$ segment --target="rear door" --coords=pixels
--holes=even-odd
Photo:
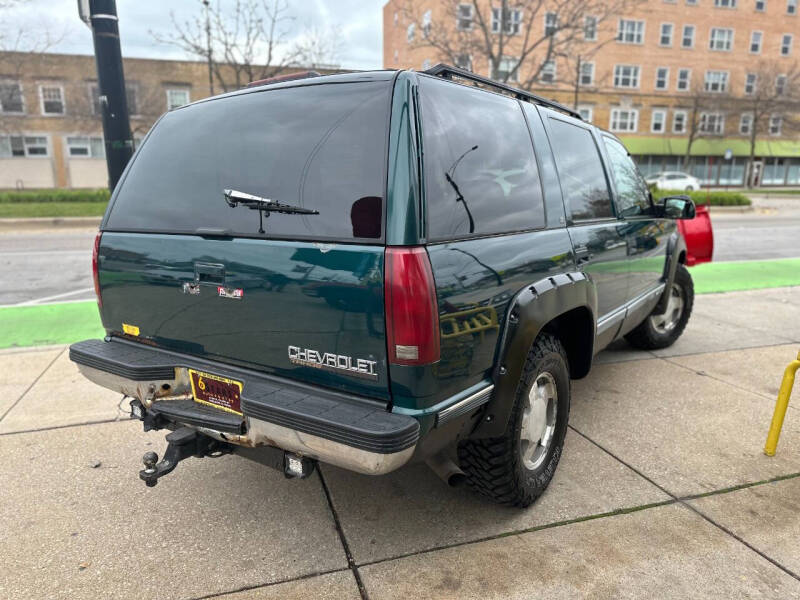
[[[622,320],[614,314],[626,302],[628,295],[628,280],[627,247],[624,233],[621,228],[621,220],[617,217],[596,137],[592,128],[573,119],[550,113],[547,119],[549,136],[555,159],[566,210],[569,231],[578,263],[596,284],[598,300],[598,335],[619,325]]]
[[[316,84],[259,89],[183,107],[166,114],[149,135],[120,184],[102,228],[100,271],[103,324],[111,332],[130,335],[152,344],[370,396],[388,397],[383,315],[383,225],[388,124],[393,75],[383,74]],[[315,215],[268,213],[261,226],[259,210],[229,206],[222,194],[225,188],[320,212]]]

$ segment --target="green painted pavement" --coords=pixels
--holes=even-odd
[[[83,339],[103,337],[105,333],[101,325],[97,305],[94,301],[0,308],[0,349],[5,348],[72,343]]]
[[[73,343],[82,339],[102,337],[105,333],[101,325],[96,303],[92,301],[86,302],[0,308],[0,349],[16,347]],[[702,294],[800,285],[800,258],[761,261],[724,262],[702,264],[691,269],[696,293]]]

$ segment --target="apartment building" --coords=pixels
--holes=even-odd
[[[96,68],[93,56],[46,53],[0,52],[0,188],[100,188],[108,185]],[[124,63],[127,98],[134,144],[141,140],[160,115],[169,110],[209,96],[208,70],[206,62],[125,58]],[[303,69],[286,69],[285,74]],[[215,94],[222,91],[216,82]]]
[[[530,90],[577,108],[585,119],[620,135],[645,174],[666,170],[683,170],[691,130],[695,133],[689,154],[689,171],[707,185],[740,186],[751,176],[758,185],[800,185],[800,132],[796,124],[797,114],[769,114],[755,144],[755,161],[749,166],[752,117],[744,107],[729,100],[751,97],[757,86],[787,87],[789,78],[794,85],[800,57],[800,19],[797,0],[644,0],[630,3],[623,14],[612,14],[599,21],[590,14],[582,15],[584,29],[565,55],[544,63]],[[519,63],[527,27],[537,28],[528,39],[538,39],[552,31],[558,36],[558,7],[545,5],[535,13],[528,13],[538,3],[508,0],[505,17],[499,0],[478,0],[478,15],[472,2],[447,0],[389,0],[384,7],[383,67],[424,69],[443,60],[493,78],[510,74],[509,83],[531,82],[526,70],[542,65],[542,50],[535,50],[532,58]],[[449,55],[429,42],[446,31],[454,47],[475,48],[472,31],[483,33],[479,17],[492,37],[504,30],[507,44],[497,73],[493,73],[484,51]]]

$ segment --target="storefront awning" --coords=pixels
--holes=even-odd
[[[684,156],[688,143],[687,138],[620,136],[631,155],[673,155]],[[742,139],[726,138],[718,139],[699,138],[692,144],[691,156],[723,156],[729,148],[735,157],[748,157],[750,153],[749,141]],[[800,157],[800,140],[757,140],[754,154],[758,157]]]

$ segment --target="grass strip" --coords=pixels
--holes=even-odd
[[[101,325],[97,304],[93,301],[72,303],[50,304],[32,306],[8,307],[0,309],[0,349],[8,348],[72,343],[83,339],[104,337],[105,332]]]
[[[0,218],[26,218],[49,217],[101,217],[105,213],[107,202],[30,202],[26,203],[0,203]]]

